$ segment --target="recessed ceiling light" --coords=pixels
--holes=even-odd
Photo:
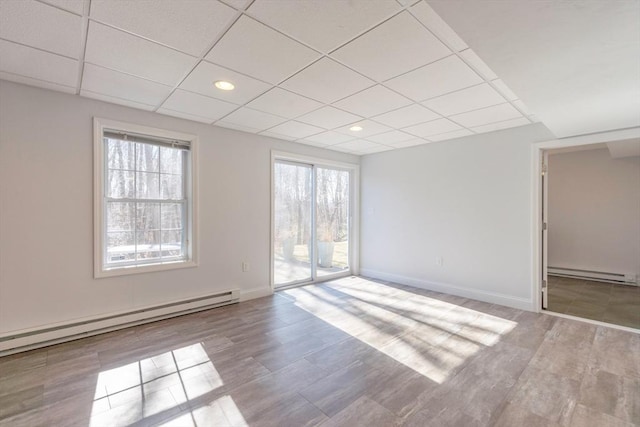
[[[219,80],[221,81],[216,81],[214,84],[218,89],[228,91],[232,90],[236,87],[231,82],[225,81]]]
[[[362,126],[356,125],[351,127],[350,128],[349,130],[354,132],[358,132],[363,130]]]

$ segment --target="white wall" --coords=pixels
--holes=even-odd
[[[531,143],[553,138],[542,124],[518,128],[366,156],[361,161],[362,210],[361,237],[361,272],[366,275],[526,309],[532,309],[531,283],[532,253],[531,230],[532,203],[531,190]],[[443,257],[443,266],[436,265],[436,257]]]
[[[549,192],[548,197],[549,247],[549,266],[640,275],[640,156],[612,159],[607,148],[600,149],[554,154],[549,154]]]
[[[358,157],[197,123],[73,96],[0,81],[0,333],[129,309],[201,295],[234,287],[240,288],[245,298],[269,292],[270,168],[270,151],[274,149],[316,156],[328,159],[358,163]],[[200,265],[195,268],[93,280],[92,120],[94,116],[196,134],[200,136],[199,171]],[[241,267],[242,260],[250,262],[250,272],[242,273]]]

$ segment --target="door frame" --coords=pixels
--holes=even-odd
[[[336,278],[359,274],[360,210],[360,168],[359,164],[328,160],[322,158],[287,152],[272,150],[270,168],[270,245],[269,249],[270,257],[270,287],[272,291],[331,280]],[[276,161],[293,162],[312,166],[313,168],[322,167],[348,170],[350,174],[349,202],[350,206],[349,225],[349,261],[350,269],[346,271],[321,277],[314,277],[309,281],[303,281],[293,282],[284,286],[276,288],[274,283],[275,275],[274,265],[275,257],[274,249],[275,237],[275,179],[274,174]],[[314,263],[315,255],[311,261]],[[313,191],[313,197],[317,196]],[[312,217],[316,215],[314,210]],[[315,229],[312,234],[315,236]]]
[[[542,312],[542,282],[544,274],[543,250],[542,233],[543,215],[542,208],[545,203],[548,212],[548,203],[543,202],[543,182],[541,178],[542,172],[542,166],[545,154],[548,150],[562,148],[611,142],[622,140],[640,138],[640,127],[632,128],[550,140],[532,144],[531,153],[532,165],[531,169],[532,203],[531,240],[533,244],[532,257],[532,312]]]

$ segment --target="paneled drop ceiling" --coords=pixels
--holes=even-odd
[[[356,154],[367,154],[529,124],[536,120],[513,92],[423,0],[135,0],[0,0],[0,78],[214,125]],[[220,80],[232,82],[236,90],[225,92],[212,86]],[[363,128],[358,133],[350,130],[355,124]]]

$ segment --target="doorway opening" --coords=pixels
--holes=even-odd
[[[272,164],[272,284],[275,289],[326,280],[353,274],[357,271],[356,254],[357,216],[357,165],[329,162],[285,154],[274,154]]]
[[[536,274],[539,310],[606,323],[628,328],[640,329],[640,185],[640,136],[629,138],[616,138],[599,135],[590,135],[538,144],[534,149],[534,159],[538,160],[537,170],[536,237],[539,246]],[[618,131],[614,133],[628,135],[630,131]]]

